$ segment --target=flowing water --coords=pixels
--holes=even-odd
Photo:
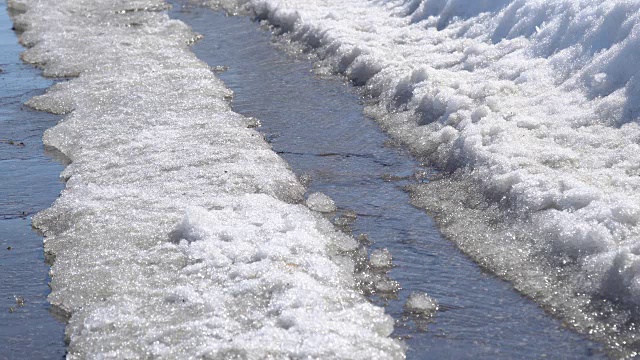
[[[186,22],[206,37],[192,48],[200,58],[213,66],[229,66],[220,76],[234,92],[233,106],[235,111],[259,118],[262,123],[261,129],[276,151],[287,160],[295,172],[310,179],[309,192],[320,191],[332,197],[342,212],[354,211],[358,218],[349,226],[354,234],[367,233],[373,248],[388,248],[394,256],[394,266],[389,275],[403,286],[395,298],[373,296],[372,301],[383,305],[396,320],[395,336],[403,338],[409,347],[408,358],[604,358],[602,347],[564,328],[560,322],[549,317],[539,306],[515,292],[509,284],[482,270],[442,237],[424,211],[409,205],[409,197],[402,187],[424,178],[432,169],[424,168],[403,150],[393,146],[375,122],[362,115],[362,100],[354,89],[339,78],[315,78],[310,61],[288,55],[274,45],[270,35],[247,18],[231,17],[205,9],[177,3],[170,15]],[[42,132],[56,123],[58,117],[30,110],[22,105],[29,98],[42,92],[54,82],[40,77],[39,71],[21,62],[17,56],[22,50],[9,26],[9,18],[2,11],[0,35],[0,153],[0,336],[0,358],[59,358],[65,355],[63,322],[56,319],[46,300],[48,276],[42,249],[42,238],[30,228],[30,216],[52,204],[63,185],[57,178],[62,168],[42,146]],[[442,308],[431,321],[415,318],[403,311],[404,302],[411,291],[426,291],[440,302]]]
[[[403,286],[395,298],[372,296],[372,301],[386,305],[386,311],[396,319],[395,335],[404,339],[409,347],[408,358],[604,358],[602,347],[564,328],[561,322],[550,317],[535,303],[515,292],[509,284],[482,270],[442,236],[424,211],[411,206],[404,186],[422,179],[432,169],[424,168],[403,150],[393,146],[374,121],[363,116],[363,101],[355,89],[338,78],[320,78],[313,75],[311,62],[300,56],[289,55],[277,47],[270,33],[244,17],[235,17],[175,1],[171,16],[186,22],[205,37],[192,48],[198,57],[213,67],[226,67],[219,77],[234,91],[233,111],[260,119],[261,130],[277,152],[286,159],[296,173],[310,179],[309,192],[322,192],[334,199],[340,211],[354,211],[358,216],[350,227],[354,234],[366,233],[372,242],[371,248],[389,248],[395,264],[389,275]],[[441,310],[429,322],[404,313],[403,304],[411,291],[425,291],[440,302]]]
[[[31,227],[31,215],[51,205],[64,185],[58,179],[63,166],[46,153],[41,140],[44,130],[54,125],[59,117],[29,109],[22,104],[31,97],[41,93],[54,82],[40,76],[40,71],[20,61],[19,54],[23,50],[10,26],[11,22],[6,12],[6,2],[2,0],[0,4],[0,76],[0,350],[0,358],[50,359],[61,358],[65,355],[64,332],[64,322],[55,318],[46,299],[48,292],[48,267],[45,263],[42,239]]]

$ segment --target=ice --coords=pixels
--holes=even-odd
[[[395,293],[399,291],[401,287],[399,283],[395,280],[391,279],[387,276],[379,276],[374,279],[373,284],[376,292],[380,295],[391,294]]]
[[[388,268],[392,266],[392,256],[390,252],[386,249],[377,249],[372,252],[370,258],[370,263],[372,267],[380,269],[384,268]]]
[[[312,210],[320,212],[325,213],[333,212],[337,210],[335,203],[332,199],[323,193],[316,192],[309,195],[306,201],[306,205]]]
[[[161,12],[167,7],[161,0],[73,1],[10,0],[8,5],[25,13],[15,16],[15,23],[24,31],[20,41],[30,48],[22,55],[25,60],[40,65],[47,76],[78,76],[51,87],[46,94],[31,99],[27,104],[41,110],[67,114],[59,124],[45,132],[44,143],[60,150],[71,162],[62,175],[67,186],[53,206],[34,217],[33,225],[44,232],[46,256],[53,261],[50,303],[71,315],[66,331],[69,358],[356,358],[405,358],[402,343],[390,338],[394,322],[381,308],[370,304],[356,288],[352,255],[359,244],[302,204],[305,190],[283,160],[276,155],[255,128],[260,122],[232,112],[228,103],[231,93],[187,47],[198,38],[187,26]]]
[[[596,315],[613,307],[637,320],[640,302],[636,288],[640,278],[636,257],[639,244],[640,171],[638,165],[640,90],[640,4],[636,1],[507,0],[493,1],[450,0],[355,0],[346,5],[340,0],[225,0],[220,3],[253,13],[257,19],[273,25],[284,44],[293,43],[292,50],[314,53],[318,73],[338,72],[362,87],[363,94],[372,99],[365,112],[379,120],[384,130],[443,172],[427,183],[411,187],[414,203],[435,213],[443,232],[478,262],[515,283],[516,288],[561,313],[571,325],[591,334],[601,331],[618,336],[620,321]]]
[[[438,303],[435,299],[431,298],[427,293],[421,292],[412,292],[407,299],[405,305],[405,309],[410,312],[423,315],[427,315],[429,316],[436,312],[439,308]]]

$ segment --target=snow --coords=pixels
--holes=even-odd
[[[441,175],[411,188],[414,203],[435,213],[444,233],[481,264],[513,282],[517,289],[542,302],[572,325],[589,333],[600,331],[617,333],[621,324],[633,330],[640,299],[640,180],[638,168],[640,89],[640,5],[637,1],[557,0],[515,0],[485,1],[457,0],[352,0],[347,5],[341,0],[228,0],[211,2],[253,13],[257,19],[273,25],[284,43],[293,43],[292,50],[314,54],[318,73],[342,73],[373,100],[366,113],[378,119],[388,133],[442,171]],[[617,319],[596,316],[613,305],[623,314]]]
[[[25,30],[20,39],[29,48],[23,55],[24,60],[42,66],[47,76],[78,76],[70,81],[63,81],[27,103],[36,109],[68,114],[58,125],[45,132],[44,144],[58,149],[72,161],[62,174],[67,186],[53,206],[34,217],[33,225],[45,233],[45,254],[53,261],[50,302],[71,315],[66,331],[69,358],[287,358],[405,358],[402,343],[390,338],[394,322],[381,308],[368,303],[356,287],[351,257],[359,244],[302,204],[305,190],[283,160],[277,156],[254,128],[257,121],[231,112],[228,101],[231,95],[208,66],[197,59],[187,46],[198,38],[184,23],[169,19],[160,0],[74,1],[9,0],[9,6],[24,13],[15,18],[16,27]]]

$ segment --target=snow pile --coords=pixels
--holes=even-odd
[[[555,0],[474,1],[470,0],[353,0],[347,4],[339,0],[224,0],[223,5],[240,7],[275,26],[284,40],[298,45],[298,49],[315,53],[319,72],[337,72],[347,76],[377,103],[366,109],[389,133],[443,171],[444,176],[412,189],[416,203],[437,213],[445,233],[481,263],[514,282],[519,289],[561,313],[575,326],[590,332],[602,331],[600,322],[612,321],[612,334],[621,323],[633,330],[640,303],[640,167],[636,157],[640,149],[640,67],[640,3],[635,1]],[[595,319],[591,313],[617,312],[620,316]],[[611,302],[620,309],[609,309]]]
[[[360,358],[404,358],[402,344],[388,337],[394,328],[392,319],[370,303],[356,290],[351,257],[359,244],[303,205],[304,189],[291,171],[254,129],[255,121],[231,112],[227,101],[231,93],[187,47],[197,38],[183,23],[168,19],[162,0],[67,1],[12,0],[8,5],[24,13],[15,18],[16,27],[25,30],[20,40],[30,48],[23,55],[24,60],[41,65],[48,76],[80,76],[52,87],[46,94],[29,100],[30,107],[70,115],[44,135],[45,144],[60,149],[72,162],[63,173],[68,185],[54,205],[34,217],[33,224],[45,233],[45,252],[53,260],[50,302],[71,314],[68,326],[69,358]]]

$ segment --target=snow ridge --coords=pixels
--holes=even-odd
[[[381,308],[371,305],[356,289],[350,255],[357,251],[358,242],[338,231],[321,216],[301,205],[305,190],[293,174],[253,127],[255,122],[232,112],[227,101],[231,94],[204,63],[198,60],[187,46],[198,38],[184,23],[167,18],[162,0],[121,0],[65,1],[9,0],[17,29],[24,31],[20,41],[29,48],[23,55],[23,60],[42,66],[47,76],[76,78],[53,86],[46,94],[31,99],[27,104],[37,109],[68,114],[58,125],[45,132],[44,143],[61,151],[71,162],[62,175],[67,187],[53,206],[34,217],[33,224],[45,233],[45,252],[53,262],[50,302],[70,315],[66,333],[69,343],[68,358],[293,358],[404,359],[403,345],[390,337],[394,321]]]

